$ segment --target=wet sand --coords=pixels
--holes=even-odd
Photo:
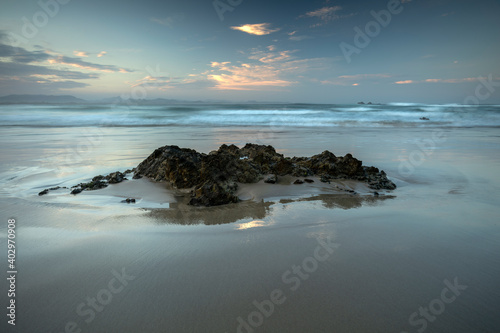
[[[255,129],[150,128],[147,133],[132,129],[103,129],[100,142],[75,158],[68,159],[67,150],[76,149],[89,132],[16,127],[7,129],[0,134],[3,143],[0,168],[2,219],[15,218],[18,224],[18,313],[16,329],[7,326],[5,319],[0,324],[1,332],[64,332],[66,325],[73,323],[83,332],[418,332],[494,332],[499,330],[500,288],[500,200],[497,195],[500,188],[500,129],[443,129],[445,140],[428,144],[435,129],[319,129],[314,133],[300,128],[277,132]],[[186,206],[176,192],[145,179],[130,181],[73,197],[61,190],[39,198],[38,191],[49,186],[72,186],[93,176],[134,167],[156,147],[171,143],[207,152],[224,143],[241,145],[247,142],[271,144],[287,156],[309,156],[327,149],[338,155],[351,153],[365,164],[380,167],[398,186],[397,190],[377,197],[349,182],[338,185],[360,192],[356,196],[323,183],[288,185],[253,184],[240,188],[241,203],[209,208]],[[1,225],[0,247],[6,249],[6,224]],[[442,292],[457,280],[464,290]],[[120,203],[126,197],[138,197],[136,205]],[[428,319],[418,313],[421,307],[430,309]],[[7,263],[6,251],[0,251],[0,261]],[[0,288],[7,290],[5,279]]]

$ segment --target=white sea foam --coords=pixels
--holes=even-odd
[[[208,126],[212,127],[239,126],[289,127],[293,126],[310,127],[361,126],[365,127],[446,126],[462,127],[479,126],[500,126],[500,106],[487,105],[470,107],[453,104],[444,105],[407,103],[394,103],[387,105],[360,106],[356,105],[262,105],[240,105],[236,107],[228,105],[196,105],[113,107],[106,105],[34,106],[20,105],[0,105],[0,126],[49,127],[115,127],[122,126],[133,127],[156,126]],[[420,120],[423,117],[429,118],[429,121]]]

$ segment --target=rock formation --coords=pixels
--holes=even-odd
[[[388,179],[385,173],[377,168],[363,166],[361,162],[349,154],[343,157],[337,157],[329,151],[310,157],[286,157],[276,152],[272,146],[246,144],[242,149],[234,145],[222,145],[219,149],[208,154],[199,153],[192,149],[180,148],[176,146],[165,146],[157,149],[136,168],[134,178],[148,177],[156,181],[165,181],[180,189],[185,188],[193,188],[189,204],[208,206],[219,205],[238,201],[238,197],[234,194],[238,186],[237,183],[255,183],[264,178],[267,183],[276,183],[278,176],[291,175],[296,177],[319,176],[323,182],[328,182],[333,179],[352,179],[367,182],[370,188],[378,190],[383,189],[393,190],[397,186]]]
[[[367,182],[370,188],[377,190],[383,189],[394,190],[397,186],[389,180],[384,172],[373,166],[369,167],[363,166],[361,161],[348,154],[342,157],[338,157],[328,151],[309,157],[286,157],[276,152],[272,146],[248,144],[242,148],[232,145],[222,145],[219,149],[206,154],[190,149],[173,146],[165,146],[157,149],[134,169],[122,173],[118,171],[105,176],[100,175],[95,177],[89,182],[76,185],[71,188],[71,194],[75,195],[85,191],[97,190],[127,180],[126,175],[135,171],[134,179],[146,177],[156,181],[164,181],[179,189],[191,189],[189,204],[199,206],[212,206],[236,202],[240,199],[235,195],[239,183],[254,183],[264,179],[264,183],[275,184],[281,176],[290,175],[294,177],[301,177],[318,176],[321,182],[329,183],[335,179],[350,179]],[[305,178],[296,180],[294,184],[298,185],[315,182],[314,180]],[[49,188],[38,194],[42,196],[58,188]],[[135,203],[135,199],[128,199],[123,202]]]

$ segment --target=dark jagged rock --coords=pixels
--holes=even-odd
[[[296,164],[296,166],[293,170],[291,174],[295,177],[305,177],[314,175],[313,172],[309,169],[303,166]],[[299,158],[294,158],[296,159],[295,161],[297,164],[297,159]]]
[[[168,181],[178,188],[187,188],[198,184],[203,173],[201,169],[201,154],[191,149],[182,149],[177,146],[165,146],[155,150],[149,157],[137,166],[134,178],[144,176],[159,181]]]
[[[42,196],[49,193],[49,189],[46,189],[38,193],[39,196]]]
[[[71,194],[75,195],[81,193],[82,191],[82,189],[80,188],[76,188],[72,190],[71,193]]]
[[[118,171],[117,171],[113,173],[112,173],[105,177],[99,176],[97,177],[102,177],[98,180],[101,181],[102,179],[106,179],[109,183],[110,184],[114,184],[122,182],[124,180],[126,180],[125,175],[125,174]],[[96,178],[95,176],[93,180]]]
[[[321,175],[320,180],[321,182],[326,183],[330,183],[330,180],[333,178],[328,175]]]
[[[207,154],[199,153],[192,149],[180,148],[176,146],[165,146],[157,149],[134,169],[128,170],[123,173],[117,171],[105,176],[100,175],[95,177],[88,183],[82,183],[72,187],[71,194],[77,194],[83,191],[97,190],[126,180],[125,175],[134,172],[133,179],[138,179],[144,176],[157,181],[165,181],[179,189],[191,189],[190,205],[209,206],[238,202],[238,198],[235,194],[239,183],[255,183],[262,179],[267,183],[276,184],[279,176],[291,175],[296,177],[319,176],[321,182],[330,183],[332,179],[352,179],[366,182],[374,190],[386,189],[391,190],[395,189],[396,185],[388,179],[385,173],[377,168],[363,166],[361,161],[348,154],[343,157],[338,157],[328,151],[309,157],[285,157],[277,152],[272,146],[258,145],[249,143],[242,148],[232,145],[223,145],[218,149]],[[293,184],[311,183],[315,181],[307,178],[303,180],[297,179]],[[129,198],[123,202],[134,203],[135,199]],[[43,190],[39,195],[47,194],[49,190]]]
[[[57,186],[56,187],[52,187],[52,188],[45,189],[37,194],[40,196],[41,196],[45,195],[49,193],[49,191],[53,191],[58,190],[64,188],[62,189],[67,189],[67,187],[63,187]]]
[[[180,189],[192,187],[190,204],[208,206],[225,204],[239,201],[235,193],[238,183],[255,183],[269,175],[264,182],[276,184],[278,176],[291,175],[297,177],[301,177],[317,175],[322,182],[329,182],[333,179],[352,179],[367,182],[372,189],[395,189],[396,185],[389,180],[384,172],[374,167],[363,166],[361,161],[348,154],[343,157],[338,157],[328,151],[309,157],[297,157],[289,158],[277,153],[273,146],[258,145],[249,143],[242,148],[232,145],[223,145],[218,149],[207,154],[199,153],[192,149],[180,148],[176,146],[165,146],[157,149],[135,168],[134,180],[144,176],[157,181],[165,181]]]
[[[80,193],[83,191],[91,191],[106,188],[109,184],[113,184],[118,183],[126,179],[123,175],[123,173],[117,171],[117,172],[112,173],[107,176],[100,175],[93,177],[91,181],[87,183],[81,183],[72,187],[72,191],[70,193],[75,195]]]
[[[269,177],[264,180],[265,183],[274,184],[277,182],[277,176],[273,175]]]
[[[97,176],[95,176],[90,182],[86,183],[82,183],[78,185],[73,187],[74,188],[78,187],[79,188],[83,191],[84,190],[88,190],[86,191],[92,190],[96,190],[104,188],[108,186],[108,182],[106,182],[110,179],[115,179],[116,182],[117,179],[109,176],[105,177],[101,175]],[[82,191],[78,192],[79,193]]]
[[[201,206],[206,206],[221,205],[229,203],[235,203],[239,201],[238,197],[234,193],[238,186],[234,183],[223,183],[213,182],[207,181],[192,192],[192,196],[189,202],[190,205]]]

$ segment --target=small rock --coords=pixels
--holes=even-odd
[[[141,179],[142,177],[142,175],[138,174],[137,172],[135,175],[134,173],[133,179]]]
[[[314,180],[310,179],[307,179],[307,178],[303,180],[307,183],[314,183]]]
[[[330,177],[323,175],[322,175],[320,179],[320,181],[324,183],[329,183],[330,185]]]
[[[42,196],[49,193],[49,191],[50,190],[46,189],[40,192],[39,193],[39,194],[37,195]]]
[[[81,193],[82,191],[82,189],[80,188],[76,188],[72,190],[71,193],[71,194],[75,195]]]
[[[127,203],[136,203],[136,200],[133,198],[128,198],[124,201]]]
[[[49,189],[50,191],[57,190],[61,188],[60,186],[56,186],[58,187],[53,187]]]
[[[421,117],[420,120],[429,121],[430,119],[426,117]]]
[[[265,183],[275,184],[277,181],[277,176],[275,175],[273,175],[264,180]]]
[[[301,179],[296,179],[293,184],[302,184],[305,182],[301,180],[299,180]]]
[[[375,195],[373,196],[379,196],[379,193],[375,191],[373,194]]]
[[[126,179],[124,174],[118,171],[113,173],[112,173],[105,177],[108,181],[110,184],[114,184],[119,183]]]

